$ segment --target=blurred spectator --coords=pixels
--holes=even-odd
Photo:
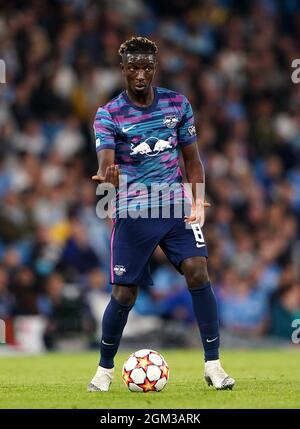
[[[78,334],[83,330],[82,313],[82,303],[77,289],[72,285],[65,283],[63,278],[59,273],[55,272],[48,277],[46,282],[44,294],[40,295],[37,301],[37,306],[40,314],[45,316],[47,321],[46,329],[44,335],[45,346],[49,349],[53,349],[57,348],[57,342],[60,337],[72,334]]]
[[[11,318],[13,314],[13,306],[14,304],[13,299],[13,295],[9,292],[8,287],[9,281],[7,273],[4,267],[0,265],[0,319],[5,320],[6,320]]]
[[[219,302],[220,304],[220,321],[222,326],[230,332],[243,336],[257,336],[262,335],[267,332],[269,315],[268,312],[268,296],[261,289],[253,287],[248,279],[237,275],[234,271],[229,271],[224,274],[224,284],[220,286]]]
[[[86,231],[88,238],[88,240],[93,250],[102,263],[107,273],[110,271],[110,234],[112,227],[112,223],[110,219],[100,221],[98,217],[95,209],[97,201],[96,202],[95,187],[90,181],[83,181],[80,190],[80,203],[77,207],[77,215],[78,219],[82,224]]]
[[[31,262],[36,274],[42,278],[51,274],[54,270],[60,256],[61,250],[59,244],[55,240],[51,239],[51,233],[49,228],[44,227],[40,227],[36,233],[36,238],[32,249]]]
[[[274,336],[283,338],[287,340],[291,340],[292,330],[293,332],[292,324],[293,320],[300,319],[300,282],[293,282],[293,283],[281,285],[279,289],[275,292],[272,298],[271,305],[271,321],[270,334]]]
[[[74,155],[80,151],[83,147],[84,142],[82,133],[80,132],[78,119],[74,115],[65,120],[65,127],[57,133],[53,143],[54,149],[58,154],[64,162],[70,160]]]
[[[85,301],[90,310],[91,314],[93,318],[96,322],[96,328],[98,332],[98,330],[103,313],[110,298],[110,294],[107,287],[107,278],[104,272],[99,268],[95,268],[90,270],[86,278],[86,280],[83,293]]]
[[[4,242],[9,243],[20,240],[27,237],[34,229],[34,222],[31,214],[31,210],[27,211],[25,207],[21,204],[22,202],[21,195],[11,191],[7,193],[3,201],[4,204],[1,204],[0,213],[0,234]]]
[[[33,315],[38,314],[37,299],[36,287],[35,282],[35,276],[31,269],[27,267],[20,267],[16,273],[12,281],[12,290],[14,294],[15,298],[15,306],[14,311],[15,315]]]
[[[83,300],[85,305],[84,312],[85,315],[84,320],[86,332],[90,332],[90,347],[94,346],[98,347],[98,339],[101,334],[101,322],[103,314],[110,299],[110,294],[108,288],[107,277],[104,271],[98,268],[96,268],[89,271],[84,285],[83,296]]]
[[[57,266],[63,272],[71,279],[76,279],[80,275],[86,274],[90,270],[100,266],[100,262],[97,256],[89,244],[85,230],[78,220],[72,220],[72,227],[70,237],[67,241],[63,250]]]

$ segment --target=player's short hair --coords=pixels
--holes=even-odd
[[[156,54],[158,50],[157,45],[152,41],[145,37],[131,37],[133,38],[127,40],[123,43],[121,45],[118,52],[121,57],[129,53],[140,53],[151,54],[156,55]]]

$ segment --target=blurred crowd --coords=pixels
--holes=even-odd
[[[123,90],[117,50],[122,42],[133,35],[144,35],[155,41],[159,48],[159,64],[155,84],[183,93],[189,98],[195,114],[199,148],[206,172],[207,198],[211,204],[204,229],[209,251],[209,272],[219,303],[221,324],[225,330],[244,337],[275,336],[291,341],[291,322],[300,317],[300,251],[299,230],[300,208],[300,85],[291,81],[291,62],[300,55],[300,2],[273,0],[248,1],[242,0],[175,0],[171,2],[132,0],[25,0],[1,2],[0,31],[0,57],[6,63],[6,84],[0,84],[0,317],[8,322],[19,316],[41,316],[45,319],[44,340],[47,347],[53,349],[59,336],[80,332],[94,338],[98,335],[100,318],[109,297],[109,246],[111,222],[96,217],[96,189],[90,178],[98,169],[92,125],[96,109]],[[183,277],[177,273],[158,248],[151,262],[154,286],[141,291],[134,312],[140,317],[157,318],[167,323],[171,321],[187,326],[194,323],[191,301]],[[12,332],[10,342],[15,342]]]

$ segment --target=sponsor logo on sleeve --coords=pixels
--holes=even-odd
[[[192,136],[196,135],[196,130],[195,125],[191,125],[188,129],[188,133]]]

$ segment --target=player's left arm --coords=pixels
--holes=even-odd
[[[199,222],[201,227],[203,226],[205,219],[205,208],[211,205],[205,201],[205,174],[203,165],[199,155],[198,147],[196,142],[188,145],[181,148],[184,162],[187,179],[191,186],[193,198],[193,203],[191,212],[190,216],[185,216],[185,221],[189,223]]]
[[[186,174],[189,183],[191,184],[193,200],[192,208],[190,216],[185,216],[185,221],[189,223],[198,222],[203,226],[205,218],[205,208],[211,205],[205,201],[205,174],[203,165],[198,151],[196,130],[192,108],[188,100],[184,96],[183,105],[183,115],[177,131],[179,145],[180,145],[185,166]]]

